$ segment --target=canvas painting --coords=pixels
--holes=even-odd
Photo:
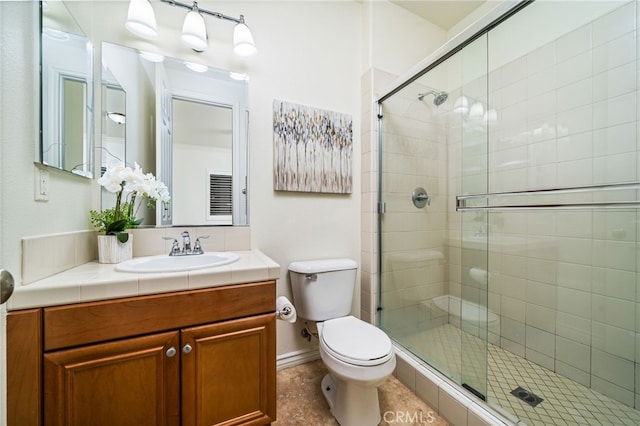
[[[273,108],[274,151],[274,190],[281,191],[314,192],[348,194],[352,192],[353,123],[351,115],[294,104],[274,99]]]

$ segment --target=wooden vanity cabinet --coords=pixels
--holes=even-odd
[[[37,378],[32,380],[30,389],[41,389],[41,414],[24,417],[9,414],[9,425],[59,425],[70,426],[133,425],[166,426],[237,425],[265,425],[275,421],[275,281],[269,281],[199,290],[86,303],[30,310],[32,321],[18,321],[20,311],[7,315],[8,324],[28,323],[33,330],[33,324],[41,321],[42,339]],[[8,332],[8,358],[19,364],[19,356],[11,358],[12,340],[19,338],[19,332]],[[19,401],[21,407],[39,406],[38,401],[31,398],[27,401]],[[20,391],[8,382],[9,401],[13,392]],[[35,364],[35,357],[29,357],[26,362]]]

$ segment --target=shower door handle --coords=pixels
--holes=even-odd
[[[413,190],[412,197],[412,202],[416,208],[423,208],[428,205],[430,205],[431,200],[431,196],[427,194],[426,189],[419,187]]]

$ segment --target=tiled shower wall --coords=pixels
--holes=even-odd
[[[385,290],[382,295],[382,303],[385,329],[395,335],[419,330],[432,320],[427,309],[421,303],[447,293],[445,257],[446,217],[446,158],[447,152],[445,132],[446,112],[433,104],[434,95],[429,94],[419,101],[418,94],[428,92],[432,88],[416,86],[414,90],[403,90],[384,103],[382,127],[383,139],[382,189],[385,195],[385,213],[382,218],[383,223],[382,242],[383,246],[382,271]],[[431,204],[419,209],[412,203],[412,194],[417,187],[424,188],[431,197]]]
[[[636,210],[593,210],[577,211],[531,210],[516,212],[466,213],[462,228],[470,234],[482,235],[482,226],[488,225],[489,309],[500,315],[499,331],[489,336],[491,342],[631,406],[640,407],[640,333],[640,292],[638,275],[640,230]],[[526,54],[497,67],[491,63],[491,32],[489,38],[488,105],[498,111],[498,120],[486,124],[488,139],[488,192],[499,192],[633,182],[638,180],[638,55],[636,2],[631,2]],[[448,253],[451,294],[463,292],[470,268],[461,260],[465,255],[465,249],[455,248]],[[460,164],[462,152],[456,148],[457,123],[450,122],[449,164]],[[450,197],[454,196],[458,182],[452,178]],[[621,199],[635,199],[635,192],[620,195]],[[450,213],[450,222],[455,221],[455,213]],[[455,224],[449,229],[461,229]]]

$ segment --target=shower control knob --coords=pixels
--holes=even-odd
[[[419,187],[413,190],[412,197],[412,202],[416,208],[423,208],[431,203],[431,196],[427,193],[425,189],[421,187]]]
[[[192,350],[193,349],[191,345],[187,344],[185,344],[182,349],[182,352],[186,354],[190,353]]]
[[[166,350],[166,356],[170,358],[176,355],[177,351],[175,347],[174,348],[173,346]]]

